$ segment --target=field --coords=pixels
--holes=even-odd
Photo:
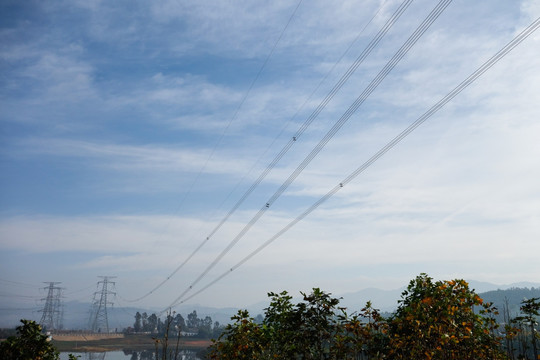
[[[86,352],[93,352],[123,350],[125,349],[132,350],[155,349],[155,339],[150,335],[128,335],[120,334],[102,335],[98,334],[84,335],[80,334],[70,335],[61,335],[53,336],[53,344],[61,351]],[[210,340],[184,338],[180,340],[179,347],[185,349],[196,349],[205,348],[212,344]],[[176,346],[176,339],[170,339],[169,346]]]

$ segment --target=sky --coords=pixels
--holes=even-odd
[[[296,293],[317,287],[338,295],[371,287],[395,290],[422,272],[439,279],[463,278],[495,283],[540,282],[540,79],[540,31],[536,31],[402,141],[282,235],[275,236],[457,86],[540,15],[540,1],[528,0],[452,1],[417,42],[275,201],[267,202],[338,121],[436,5],[438,1],[414,0],[274,167],[238,207],[234,206],[302,127],[401,4],[403,0],[322,1],[197,1],[193,0],[119,1],[2,1],[0,5],[0,302],[38,307],[47,282],[61,282],[65,300],[91,301],[101,276],[114,277],[115,305],[165,308],[179,301],[219,307],[242,307],[266,299],[267,291]],[[194,297],[189,297],[223,274],[229,274]],[[275,239],[248,260],[236,266],[269,239]],[[261,208],[264,215],[252,221]]]

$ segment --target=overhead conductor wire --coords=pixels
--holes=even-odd
[[[251,83],[246,93],[239,104],[220,137],[206,161],[188,190],[181,201],[181,204],[190,192],[202,173],[206,168],[210,160],[221,143],[225,135],[233,120],[236,119],[241,108],[250,94],[253,88],[255,83],[256,83],[274,52],[277,46],[291,22],[299,7],[303,0],[300,0],[294,10],[288,21],[273,46],[255,77]]]
[[[181,264],[166,278],[145,295],[134,300],[123,300],[133,302],[141,300],[151,294],[162,286],[192,259],[195,254],[199,251],[236,211],[283,157],[317,117],[320,113],[333,98],[360,65],[378,44],[390,29],[412,2],[414,0],[404,0],[401,4],[385,24],[334,86],[313,112],[302,125],[300,128],[253,183],[229,211],[225,216],[214,228],[209,234]],[[373,21],[372,17],[369,22]]]
[[[225,135],[233,120],[236,119],[239,112],[265,67],[290,24],[303,0],[299,0],[294,10],[273,46],[255,77],[251,83],[246,93],[239,104],[209,156],[193,182],[183,197],[180,202],[180,206],[191,192],[194,185],[198,180],[203,171],[205,170],[210,160],[214,155],[216,150],[221,143]],[[210,235],[206,240],[201,243],[186,260],[182,263],[166,278],[151,290],[142,296],[132,300],[124,299],[127,302],[137,302],[147,297],[162,286],[184,266],[202,247],[209,239]],[[212,236],[217,230],[216,228],[212,233]],[[218,225],[221,226],[224,221]]]
[[[540,18],[538,18],[525,29],[463,81],[399,134],[395,137],[364,163],[296,218],[265,242],[228,270],[200,289],[183,300],[172,303],[169,308],[173,307],[191,299],[209,288],[245,263],[286,232],[338,192],[340,190],[349,183],[395,146],[438,111],[488,70],[540,27]]]
[[[219,262],[249,230],[263,215],[273,202],[278,199],[287,188],[322,149],[360,106],[365,100],[377,87],[407,53],[418,40],[427,30],[430,26],[442,13],[451,2],[453,0],[441,0],[396,53],[374,79],[370,83],[366,88],[317,145],[266,203],[219,255],[206,268],[194,281],[194,282],[175,299],[171,304],[176,304]]]

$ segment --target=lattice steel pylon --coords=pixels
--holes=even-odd
[[[49,331],[60,330],[62,327],[62,316],[63,314],[61,300],[61,294],[62,288],[55,286],[61,283],[59,282],[45,282],[45,284],[50,284],[42,289],[48,290],[47,297],[42,299],[45,303],[44,308],[39,311],[43,313],[40,321],[40,325],[46,330]]]
[[[115,282],[108,280],[116,277],[114,276],[98,276],[104,280],[98,282],[98,288],[101,283],[101,291],[94,292],[94,300],[92,309],[90,315],[90,320],[89,322],[90,330],[94,332],[104,332],[108,333],[109,329],[107,309],[107,305],[114,305],[109,299],[109,295],[115,295],[117,294],[109,290],[109,286],[114,286]]]

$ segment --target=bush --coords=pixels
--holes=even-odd
[[[41,332],[42,330],[41,326],[34,321],[28,320],[21,320],[22,326],[17,327],[17,336],[12,336],[0,344],[0,358],[4,360],[27,360],[31,359],[36,360],[57,360],[59,357],[59,352],[50,342],[51,338]]]
[[[400,301],[396,312],[386,320],[368,303],[359,313],[348,315],[345,308],[339,307],[339,300],[315,287],[310,295],[303,294],[303,302],[293,304],[287,292],[268,294],[271,300],[262,323],[255,322],[246,311],[240,311],[210,348],[210,359],[445,359],[490,359],[494,360],[507,358],[500,348],[500,339],[495,332],[497,325],[493,319],[496,309],[472,291],[464,280],[434,281],[424,273],[409,284]],[[475,313],[475,308],[480,309],[479,313]]]

